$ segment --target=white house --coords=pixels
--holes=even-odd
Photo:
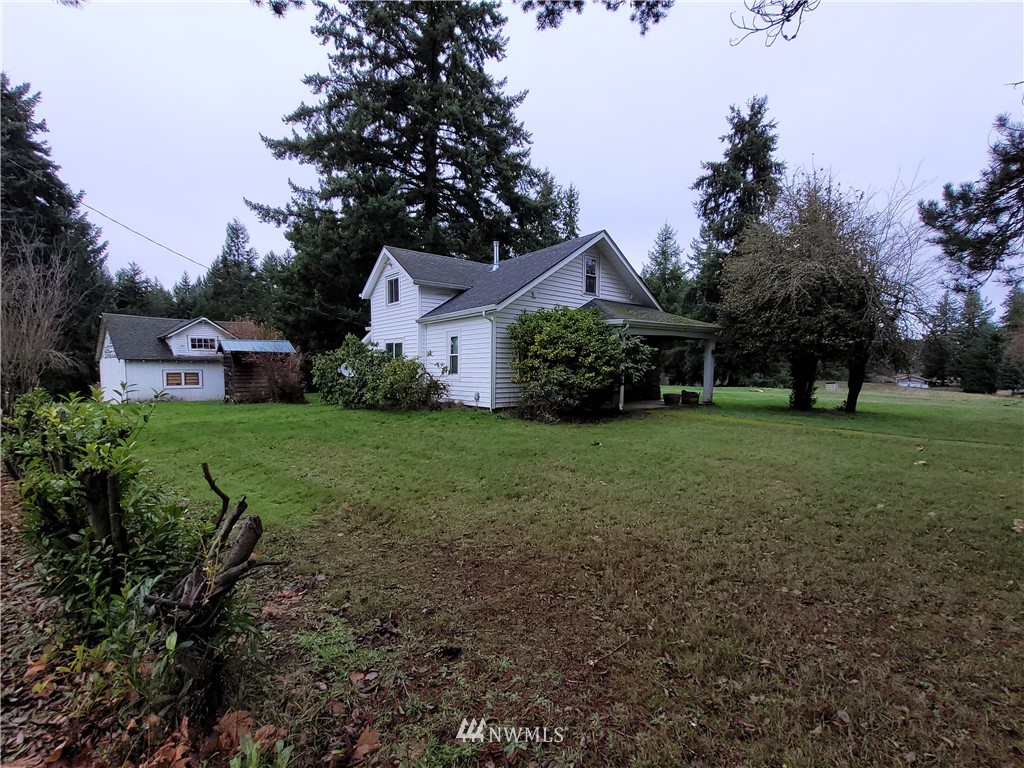
[[[923,377],[911,374],[900,374],[896,376],[896,383],[898,387],[907,388],[928,388],[928,380]]]
[[[365,339],[394,356],[418,357],[432,373],[449,384],[449,400],[493,410],[516,405],[519,389],[514,383],[507,329],[521,313],[560,306],[572,307],[591,306],[599,310],[607,323],[633,335],[705,340],[704,403],[712,400],[714,342],[721,328],[665,312],[609,235],[602,231],[499,262],[497,244],[492,264],[386,246],[382,249],[360,296],[370,302],[371,321]]]
[[[207,318],[179,319],[105,313],[101,317],[96,353],[104,399],[118,400],[123,386],[127,384],[127,400],[150,400],[161,390],[167,397],[180,400],[225,400],[224,355],[252,347],[251,352],[295,352],[288,341],[234,341],[244,327],[252,327],[249,323],[214,321]],[[223,349],[223,342],[230,342],[229,349]]]

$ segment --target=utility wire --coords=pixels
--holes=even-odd
[[[187,261],[200,267],[208,272],[212,267],[190,257],[158,241],[79,199],[77,204],[99,215],[130,232],[167,251]],[[14,160],[7,158],[3,161],[14,165],[55,189],[63,193],[69,193],[70,189],[62,189],[52,180],[31,169],[27,168]],[[327,318],[344,322],[350,322],[352,318],[348,319],[333,315],[317,308],[299,303],[283,297],[275,297],[295,307],[315,312]],[[264,286],[257,285],[247,285],[231,275],[226,275],[227,278],[242,287],[249,289],[256,288],[261,290]]]

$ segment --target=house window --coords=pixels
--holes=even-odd
[[[598,261],[596,257],[592,256],[584,256],[584,293],[589,294],[596,295],[598,286]]]
[[[448,371],[450,375],[459,375],[459,337],[456,335],[450,336],[449,359]]]
[[[403,342],[390,342],[385,344],[385,350],[387,355],[392,358],[395,359],[403,357]]]
[[[164,386],[169,388],[182,387],[201,387],[201,375],[199,371],[164,371]]]
[[[394,304],[399,302],[399,278],[397,277],[387,279],[387,304]]]
[[[216,338],[202,337],[189,337],[189,345],[191,350],[216,350],[218,339]]]

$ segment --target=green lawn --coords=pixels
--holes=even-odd
[[[1023,537],[1011,528],[1024,513],[1024,402],[980,396],[877,388],[862,395],[862,413],[851,417],[833,410],[843,396],[820,394],[815,414],[791,414],[782,390],[719,389],[715,407],[665,410],[593,424],[549,426],[466,410],[408,414],[353,412],[322,406],[229,406],[216,403],[160,403],[139,441],[157,475],[202,504],[209,496],[198,467],[207,460],[226,492],[245,495],[268,526],[266,549],[289,556],[294,565],[277,577],[304,590],[303,609],[276,623],[280,663],[326,686],[263,688],[266,713],[287,712],[294,730],[313,730],[296,755],[318,760],[339,703],[374,713],[384,748],[373,759],[428,765],[505,760],[492,747],[455,746],[454,733],[463,717],[567,729],[564,743],[525,747],[526,758],[558,765],[723,765],[1010,764],[1024,751]],[[348,676],[361,666],[379,671],[381,682],[368,691]]]

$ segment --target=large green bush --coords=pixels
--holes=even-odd
[[[438,406],[447,391],[446,385],[431,375],[419,360],[401,357],[393,358],[380,350],[365,344],[350,333],[339,349],[316,356],[313,361],[312,376],[324,402],[349,408],[363,408],[393,410],[413,410]]]
[[[151,606],[170,593],[206,550],[204,538],[212,532],[212,523],[192,515],[181,503],[158,490],[144,461],[137,457],[135,439],[157,405],[104,402],[98,390],[89,398],[75,396],[57,401],[41,389],[19,397],[10,415],[4,417],[3,460],[7,471],[17,480],[24,516],[22,528],[36,555],[40,587],[58,603],[55,641],[59,649],[85,663],[88,658],[101,659],[104,672],[97,672],[95,679],[141,695],[140,705],[155,710],[170,707],[188,708],[198,699],[184,695],[195,685],[212,689],[221,664],[235,648],[239,632],[252,631],[253,624],[228,597],[200,631],[183,620],[162,615]]]
[[[508,329],[513,355],[512,365],[516,383],[523,385],[519,406],[519,413],[526,418],[553,420],[562,415],[577,414],[592,410],[611,397],[614,389],[622,383],[632,384],[640,381],[651,368],[651,349],[638,338],[624,335],[606,324],[597,310],[577,308],[558,307],[554,309],[523,313]]]

